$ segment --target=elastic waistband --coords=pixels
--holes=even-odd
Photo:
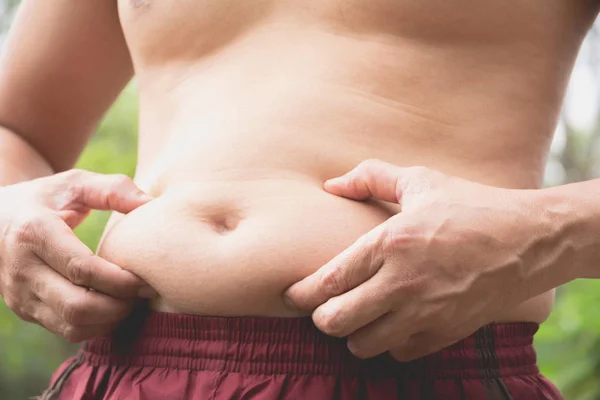
[[[529,323],[499,324],[486,326],[467,338],[439,352],[408,363],[397,362],[386,354],[367,360],[359,360],[348,351],[345,339],[332,338],[319,331],[309,318],[239,317],[211,317],[150,312],[144,319],[130,345],[124,347],[116,336],[96,339],[85,344],[82,350],[85,361],[97,365],[118,365],[191,370],[205,370],[259,374],[284,374],[353,375],[420,379],[451,378],[489,378],[538,373],[535,352],[532,345],[534,335],[539,324]]]

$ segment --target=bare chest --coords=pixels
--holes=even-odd
[[[550,2],[543,0],[494,0],[482,1],[462,0],[275,0],[118,0],[121,22],[134,59],[154,61],[180,57],[203,57],[257,30],[270,26],[279,26],[330,31],[340,35],[354,35],[369,38],[380,36],[405,38],[443,45],[458,43],[465,45],[505,42],[527,39],[535,42],[548,43],[567,34],[573,36],[574,31],[585,31],[593,19],[593,0],[558,0]]]

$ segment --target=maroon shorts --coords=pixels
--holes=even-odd
[[[539,325],[531,323],[499,324],[484,327],[468,338],[440,352],[409,363],[396,362],[388,354],[367,360],[359,360],[348,351],[345,340],[328,337],[316,329],[310,318],[205,317],[151,312],[145,319],[129,346],[117,337],[96,339],[85,344],[77,355],[63,364],[52,378],[51,385],[42,399],[109,399],[150,400],[157,399],[180,400],[189,399],[208,400],[231,399],[295,399],[310,400],[333,399],[444,399],[504,399],[527,400],[562,398],[557,389],[539,373],[532,341]]]

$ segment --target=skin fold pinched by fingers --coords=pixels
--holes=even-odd
[[[380,289],[386,287],[381,280],[386,279],[384,275],[378,272],[367,281],[351,290],[338,296],[332,298],[315,310],[313,314],[313,319],[317,327],[322,331],[330,336],[345,337],[390,311],[393,302],[392,293]]]
[[[410,308],[389,312],[374,321],[351,334],[348,339],[348,347],[353,354],[360,358],[367,358],[374,357],[387,351],[407,341],[415,332],[421,330],[421,326],[412,318],[414,311]]]
[[[377,200],[402,202],[401,211],[379,226],[381,235],[365,234],[346,250],[315,273],[289,288],[289,296],[301,306],[314,306],[313,319],[318,328],[329,335],[341,337],[348,336],[348,346],[355,355],[362,358],[372,357],[393,349],[399,358],[410,359],[421,357],[466,337],[483,325],[494,322],[506,307],[515,307],[533,295],[524,281],[523,262],[517,255],[529,253],[531,238],[540,227],[530,217],[532,203],[522,192],[477,184],[422,167],[403,168],[375,160],[369,160],[343,176],[326,182],[325,189],[331,193],[357,200],[373,197]],[[504,283],[500,290],[499,281]]]
[[[112,296],[127,299],[135,298],[142,287],[146,286],[142,280],[133,274],[97,256],[79,240],[68,226],[59,218],[52,218],[46,223],[38,236],[40,240],[34,247],[36,254],[53,269],[76,285],[87,287]]]
[[[35,322],[71,341],[85,340],[110,331],[115,325],[129,314],[138,298],[154,298],[157,294],[140,278],[128,271],[95,255],[75,234],[72,229],[85,219],[92,209],[112,210],[127,213],[153,199],[140,190],[130,178],[123,175],[105,175],[79,170],[73,170],[0,188],[0,194],[4,208],[0,214],[0,289],[7,306],[23,320]]]
[[[312,311],[332,297],[342,294],[368,280],[378,271],[382,264],[381,252],[379,251],[385,232],[384,226],[378,226],[367,234],[362,236],[349,247],[314,273],[287,289],[284,295],[284,300],[290,307],[307,311]]]
[[[103,323],[84,325],[73,325],[66,322],[60,317],[49,307],[43,303],[39,303],[32,313],[33,317],[37,323],[52,332],[63,337],[68,341],[72,343],[77,343],[86,340],[92,339],[109,333],[115,329],[117,323]]]
[[[341,177],[334,178],[325,182],[324,187],[329,193],[357,200],[365,200],[371,197],[375,197],[382,200],[390,202],[400,202],[401,196],[401,191],[399,185],[399,172],[402,168],[380,160],[365,160],[352,170]]]
[[[128,176],[120,174],[107,175],[94,173],[86,171],[80,171],[74,175],[72,184],[74,194],[73,205],[84,206],[92,209],[105,210],[110,210],[122,213],[128,213],[150,201],[152,197],[141,190]]]
[[[109,298],[100,294],[95,294],[77,286],[72,285],[48,267],[34,255],[19,257],[27,262],[27,268],[20,268],[16,278],[3,293],[6,305],[25,321],[37,323],[54,333],[62,336],[71,342],[77,342],[95,337],[110,332],[119,320],[125,317],[129,312],[131,305],[127,303]]]
[[[132,301],[121,300],[72,284],[65,278],[53,270],[47,268],[40,270],[35,279],[34,288],[34,293],[41,301],[52,309],[54,313],[66,322],[73,325],[84,325],[108,323],[113,323],[127,316],[133,305]]]

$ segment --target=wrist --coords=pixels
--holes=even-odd
[[[597,225],[594,229],[594,220],[598,221],[600,216],[594,216],[594,209],[598,208],[595,200],[597,196],[590,196],[580,184],[572,184],[533,191],[533,212],[537,219],[541,235],[539,259],[546,267],[550,275],[556,278],[557,286],[575,279],[588,277],[592,276],[600,261],[597,256],[600,243]],[[600,271],[595,271],[595,275],[600,275]]]

